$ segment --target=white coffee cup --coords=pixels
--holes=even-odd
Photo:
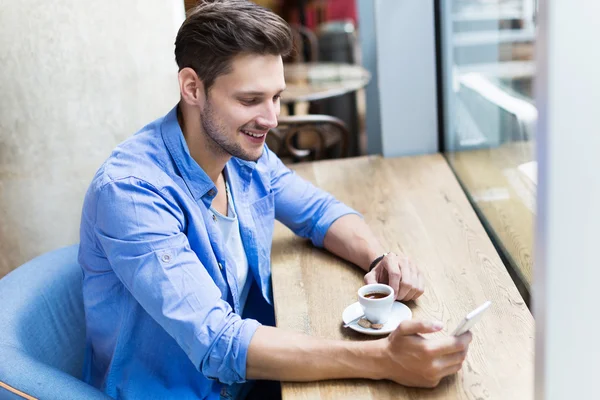
[[[390,286],[383,284],[369,284],[361,287],[358,291],[359,304],[361,305],[366,319],[367,319],[372,323],[383,324],[387,321],[392,309],[395,298],[394,290]],[[375,293],[377,293],[385,295],[385,297],[375,298],[366,297]]]

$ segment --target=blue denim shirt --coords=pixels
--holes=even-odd
[[[164,117],[150,124],[116,148],[94,177],[85,198],[81,222],[79,259],[83,272],[83,292],[87,330],[87,344],[84,371],[84,379],[113,397],[139,399],[199,399],[237,396],[246,378],[246,363],[248,347],[266,306],[272,311],[272,297],[270,257],[274,220],[278,219],[297,234],[310,239],[315,246],[322,246],[326,231],[336,219],[354,211],[293,173],[265,146],[263,156],[255,163],[233,158],[226,164],[225,171],[239,220],[241,234],[257,296],[249,295],[246,310],[257,319],[241,318],[235,268],[208,209],[217,192],[216,186],[190,155],[178,122],[176,107]]]

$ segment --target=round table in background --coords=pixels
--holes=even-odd
[[[305,102],[321,100],[353,92],[366,86],[370,80],[370,73],[360,65],[340,63],[290,63],[284,65],[284,71],[287,88],[281,95],[281,102],[289,106],[299,102]]]
[[[319,62],[315,63],[284,63],[284,71],[287,89],[281,94],[281,103],[287,106],[288,115],[295,115],[295,105],[300,102],[310,102],[324,100],[319,105],[321,113],[337,117],[345,122],[350,133],[349,144],[349,154],[353,156],[360,155],[361,151],[359,143],[359,118],[356,100],[356,91],[365,87],[371,79],[370,73],[360,65],[342,63]]]

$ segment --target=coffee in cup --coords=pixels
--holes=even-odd
[[[389,318],[395,298],[394,290],[390,286],[383,284],[371,284],[361,287],[358,291],[359,302],[363,310],[366,319],[368,319],[373,324],[384,324]]]
[[[379,299],[387,297],[389,295],[388,293],[376,292],[372,292],[364,295],[365,298],[370,299]]]

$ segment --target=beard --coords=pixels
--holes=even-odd
[[[264,149],[261,146],[259,155],[257,151],[251,152],[246,150],[233,138],[228,137],[227,132],[227,128],[218,119],[214,114],[210,101],[207,100],[205,106],[200,115],[202,128],[208,137],[208,143],[211,151],[238,158],[243,160],[256,162],[261,157]],[[238,132],[245,128],[241,127]]]

